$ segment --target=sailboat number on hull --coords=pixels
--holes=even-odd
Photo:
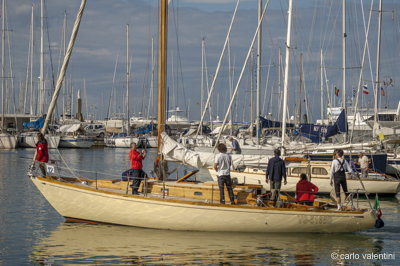
[[[328,216],[307,215],[297,215],[297,216],[299,220],[299,224],[332,224],[332,217]]]

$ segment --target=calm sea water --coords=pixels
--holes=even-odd
[[[0,265],[55,265],[78,264],[112,265],[127,264],[165,264],[173,265],[177,264],[240,265],[275,264],[310,265],[321,264],[353,264],[400,265],[400,209],[399,198],[390,198],[380,199],[384,215],[385,227],[381,229],[345,234],[263,234],[183,232],[145,229],[121,226],[95,225],[66,223],[47,202],[26,176],[26,172],[34,151],[26,148],[13,151],[0,150]],[[72,169],[79,168],[88,171],[87,175],[97,176],[118,177],[123,170],[130,168],[127,156],[128,150],[106,148],[85,150],[61,150],[64,159],[69,162]],[[155,156],[154,150],[146,160],[145,169],[149,173]],[[51,158],[59,158],[58,152],[52,151]]]

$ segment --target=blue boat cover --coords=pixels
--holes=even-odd
[[[264,118],[260,116],[259,118],[260,120],[261,128],[267,128],[271,129],[274,128],[274,129],[278,128],[278,129],[282,127],[282,123],[278,121],[274,121]],[[293,128],[294,126],[294,124],[292,123],[286,123],[286,128]]]
[[[43,127],[44,123],[44,119],[45,118],[41,117],[39,118],[35,121],[31,122],[27,122],[23,123],[24,130],[25,129],[39,129]]]
[[[155,125],[153,124],[149,124],[146,126],[142,127],[135,131],[133,132],[137,134],[142,134],[151,133],[153,130]]]
[[[325,139],[338,134],[347,132],[348,128],[346,118],[346,113],[344,109],[340,114],[337,120],[334,125],[328,126],[324,125],[306,124],[301,124],[299,130],[300,135],[308,138],[312,140],[312,142],[318,143]]]

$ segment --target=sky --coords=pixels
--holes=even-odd
[[[126,25],[129,24],[129,42],[130,88],[129,107],[131,115],[153,115],[155,111],[152,95],[157,93],[151,89],[151,70],[152,38],[155,44],[155,59],[157,54],[158,0],[97,0],[88,1],[66,78],[66,87],[75,97],[79,88],[84,102],[84,115],[89,118],[102,119],[125,111],[124,95],[126,88]],[[329,106],[341,105],[342,81],[342,1],[332,0],[309,0],[305,1],[294,1],[293,12],[291,55],[289,74],[289,115],[293,117],[300,104],[302,114],[307,113],[310,122],[321,118],[321,50],[324,58],[323,79],[323,111]],[[204,39],[205,61],[203,75],[207,77],[210,87],[218,62],[237,0],[171,0],[169,8],[168,74],[168,109],[178,108],[185,110],[191,119],[200,119],[201,87],[206,95],[206,77],[202,86],[202,40]],[[32,3],[34,7],[34,33],[35,37],[33,66],[34,88],[36,92],[39,74],[40,0],[7,0],[5,62],[6,110],[12,112],[14,107],[23,111],[22,103],[26,102],[25,110],[29,110],[30,87],[26,84]],[[288,0],[273,0],[269,5],[263,22],[261,84],[261,113],[279,121],[282,113],[283,62],[285,58]],[[211,105],[212,120],[224,117],[228,104],[230,87],[235,87],[257,25],[257,0],[242,0],[232,30],[230,41],[230,57],[227,52],[223,59]],[[400,89],[397,74],[399,70],[399,22],[398,11],[400,4],[397,0],[386,0],[384,4],[382,31],[380,81],[385,93],[379,100],[381,107],[396,108],[400,97]],[[64,11],[67,15],[67,39],[80,4],[79,0],[45,0],[45,63],[47,98],[51,93],[52,75],[57,76],[62,45]],[[347,50],[346,93],[348,106],[354,104],[353,88],[357,88],[365,39],[364,21],[368,22],[371,1],[347,0]],[[243,79],[238,87],[237,101],[233,108],[235,121],[248,121],[255,116],[255,75],[256,45],[251,59],[244,71]],[[376,73],[377,35],[378,12],[372,12],[367,55],[362,73],[362,84],[368,86],[369,94],[359,96],[361,107],[373,109],[373,86]],[[57,109],[61,113],[62,102],[68,103],[68,93],[63,91]],[[300,94],[300,67],[302,61],[302,86]],[[378,1],[374,0],[373,10],[378,10]],[[339,89],[339,97],[334,96],[335,87]]]

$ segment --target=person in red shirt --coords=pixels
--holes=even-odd
[[[141,180],[145,177],[145,173],[142,169],[143,167],[142,162],[145,158],[147,154],[145,150],[142,150],[140,154],[136,149],[136,143],[132,143],[131,145],[131,149],[129,153],[129,158],[131,162],[131,167],[129,176],[134,179],[133,180],[132,189],[132,194],[137,195],[139,194],[138,190],[140,186]]]
[[[310,205],[312,205],[314,201],[314,194],[319,191],[317,186],[307,180],[307,175],[303,173],[300,176],[300,181],[297,183],[296,188],[296,197],[297,201],[301,204]]]
[[[49,159],[48,150],[48,145],[47,141],[42,133],[39,132],[37,135],[38,141],[36,144],[36,156],[35,161],[38,162],[39,168],[40,168],[43,175],[46,176],[46,172],[45,163],[47,163]]]

